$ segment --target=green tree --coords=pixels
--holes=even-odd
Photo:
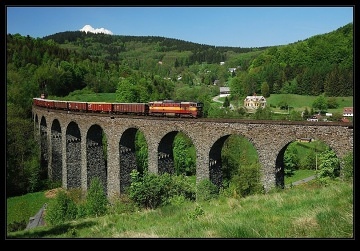
[[[312,106],[313,108],[318,110],[319,112],[323,112],[327,110],[327,102],[324,95],[322,95],[324,94],[320,95],[316,98],[312,104]]]
[[[270,91],[269,86],[267,82],[263,82],[261,86],[261,90],[262,96],[266,97],[264,98],[270,97]]]
[[[173,146],[175,171],[176,175],[184,175],[188,176],[197,174],[196,173],[196,156],[195,149],[191,141],[184,133],[180,132],[176,135],[176,136],[173,143],[174,147]]]
[[[255,113],[254,114],[254,118],[258,120],[270,120],[272,119],[272,115],[271,108],[269,107],[263,107],[265,108],[260,107],[258,108],[257,108]]]
[[[294,171],[298,169],[300,160],[298,156],[298,152],[296,147],[294,144],[290,144],[285,151],[284,156],[284,171],[286,176],[290,176],[293,175]]]
[[[230,102],[227,96],[226,95],[224,102],[223,103],[223,107],[227,108],[228,107],[230,106]]]
[[[329,178],[333,179],[337,177],[339,177],[340,171],[340,162],[336,155],[334,151],[328,148],[328,149],[323,152],[319,155],[319,162],[320,162],[317,173],[320,179],[325,178]]]

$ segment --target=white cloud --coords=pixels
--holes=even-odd
[[[83,31],[87,33],[87,32],[96,33],[101,33],[113,35],[113,33],[111,31],[104,28],[96,28],[96,29],[94,28],[90,25],[86,25],[79,31]]]

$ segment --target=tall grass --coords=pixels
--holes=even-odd
[[[320,186],[315,180],[308,183],[280,191],[273,192],[263,195],[254,195],[239,199],[226,197],[222,197],[208,201],[194,202],[184,202],[180,205],[170,205],[153,210],[143,210],[136,212],[118,214],[114,213],[101,217],[70,221],[56,227],[44,226],[29,230],[9,233],[7,238],[252,238],[354,238],[353,207],[353,184],[344,182],[336,181],[327,186]]]

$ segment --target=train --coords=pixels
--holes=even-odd
[[[41,97],[39,98],[33,98],[33,105],[49,109],[90,113],[100,113],[134,115],[169,117],[179,117],[198,118],[203,117],[203,102],[187,101],[163,100],[159,101],[152,101],[145,103],[118,103],[114,102],[110,103],[106,102],[92,102],[72,101],[52,100]]]

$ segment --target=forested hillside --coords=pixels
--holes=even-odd
[[[7,168],[7,197],[38,190],[46,186],[46,172],[38,170],[38,150],[32,136],[33,126],[31,115],[32,98],[44,93],[51,97],[63,97],[80,90],[96,93],[116,93],[117,102],[145,102],[153,100],[166,99],[199,100],[205,104],[205,116],[211,116],[210,104],[212,97],[219,93],[219,86],[230,86],[232,94],[230,100],[241,100],[249,94],[257,93],[268,97],[272,94],[288,93],[304,95],[353,96],[353,23],[326,34],[322,34],[284,46],[252,48],[218,47],[193,43],[170,38],[121,36],[68,31],[41,38],[24,37],[18,34],[7,34],[7,74],[6,78],[7,104]]]

